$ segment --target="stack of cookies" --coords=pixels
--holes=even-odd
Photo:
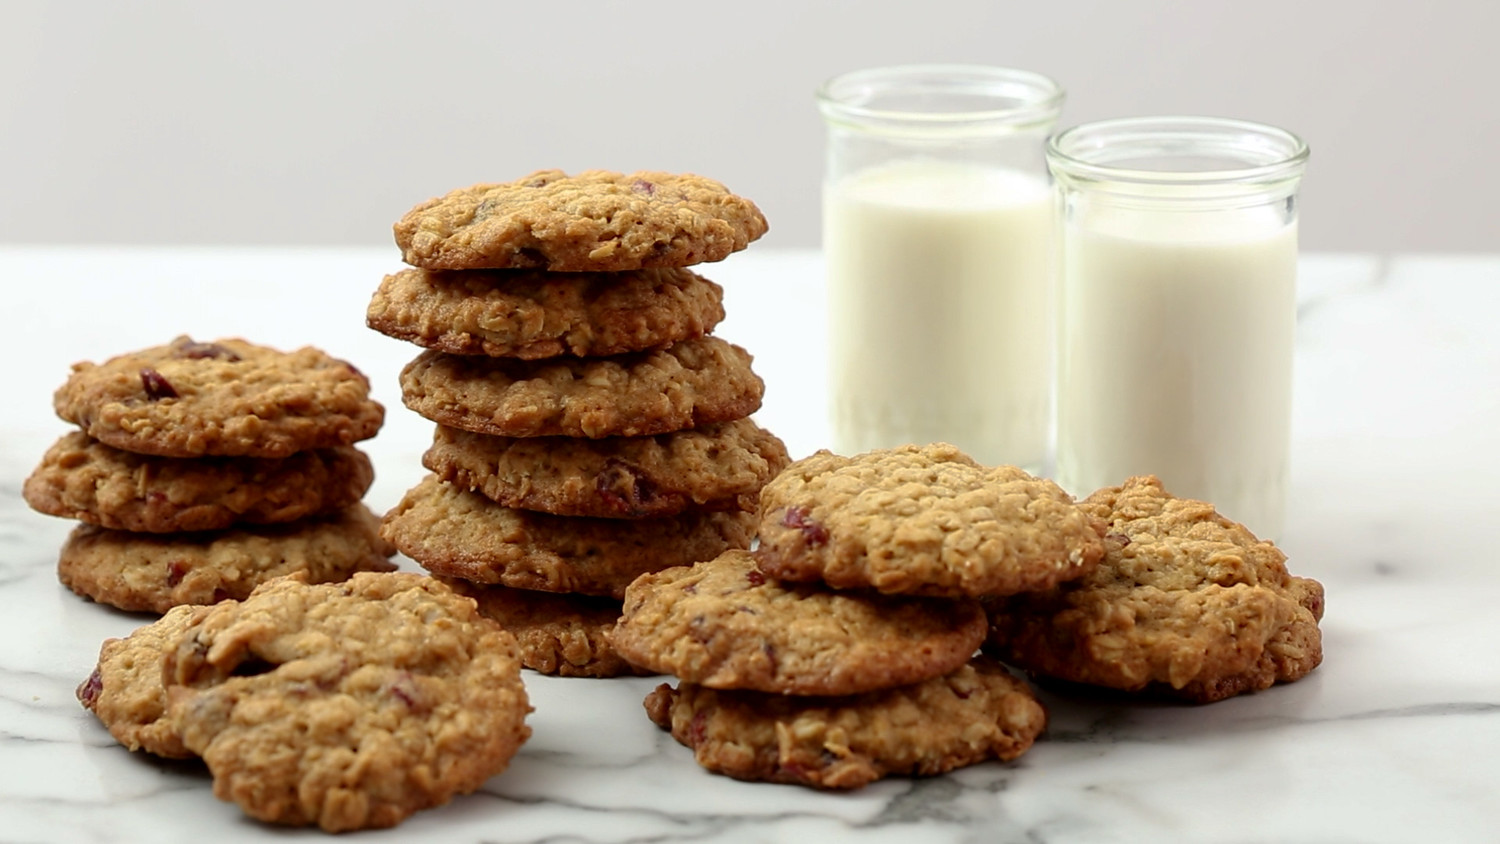
[[[823,452],[793,464],[762,491],[757,554],[731,551],[710,562],[644,576],[630,586],[613,642],[631,663],[680,677],[678,688],[662,685],[645,701],[650,718],[691,749],[702,766],[737,778],[795,783],[822,788],[855,788],[888,774],[933,774],[992,758],[1011,760],[1027,750],[1045,725],[1045,713],[1026,685],[989,657],[975,657],[989,629],[981,597],[1047,587],[1090,571],[1103,553],[1100,526],[1055,485],[1011,467],[986,470],[950,446],[907,447],[846,458]]]
[[[627,585],[640,574],[705,559],[750,544],[760,488],[788,463],[783,443],[747,418],[760,404],[764,387],[744,350],[708,334],[724,316],[721,287],[686,268],[739,251],[767,230],[758,208],[714,181],[686,174],[541,171],[514,183],[477,185],[422,203],[395,225],[396,240],[411,268],[387,277],[371,301],[366,318],[371,328],[426,348],[400,376],[405,404],[438,425],[423,464],[432,472],[386,516],[382,534],[425,568],[478,601],[482,611],[519,636],[525,665],[548,674],[607,676],[634,671],[607,643]]]
[[[351,444],[374,436],[383,422],[383,407],[369,398],[367,380],[354,367],[310,346],[288,353],[231,338],[204,344],[182,335],[166,345],[119,356],[99,365],[80,362],[53,399],[58,415],[82,429],[59,439],[24,485],[24,498],[38,512],[82,521],[60,552],[59,579],[77,594],[126,610],[164,613],[174,606],[245,598],[260,583],[295,571],[313,583],[344,580],[357,571],[390,571],[393,548],[378,536],[378,519],[359,502],[374,477],[370,460]]]

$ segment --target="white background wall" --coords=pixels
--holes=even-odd
[[[1155,113],[1203,113],[1264,121],[1297,131],[1313,146],[1301,220],[1304,250],[1500,250],[1500,3],[1495,0],[1343,0],[1008,2],[973,0],[740,0],[353,2],[4,2],[0,19],[0,242],[389,243],[389,225],[415,202],[469,182],[508,180],[542,167],[681,170],[711,175],[760,203],[773,225],[766,245],[816,245],[823,131],[810,94],[825,77],[862,66],[939,61],[1000,64],[1047,72],[1070,90],[1062,125],[1107,117]]]

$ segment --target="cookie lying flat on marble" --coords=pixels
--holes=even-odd
[[[1035,590],[1087,574],[1103,554],[1100,523],[1077,507],[1061,487],[1013,467],[984,468],[951,445],[943,443],[873,451],[850,458],[823,451],[794,463],[761,491],[758,562],[768,576],[791,581],[821,581],[840,589],[874,589],[884,593],[977,597]]]
[[[754,692],[714,690],[689,683],[659,686],[644,702],[650,719],[694,752],[698,764],[712,771],[745,780],[800,784],[825,789],[855,789],[887,775],[931,776],[990,759],[1010,761],[1025,753],[1046,725],[1046,713],[1027,687],[994,661],[980,658],[948,674],[910,685],[848,697],[795,697]]]
[[[179,606],[171,609],[157,621],[141,627],[124,639],[110,638],[103,643],[96,668],[77,690],[77,697],[83,706],[93,712],[118,742],[133,751],[141,750],[167,758],[188,758],[195,755],[186,748],[166,717],[167,697],[162,675],[167,651],[175,647],[177,639],[209,611],[206,606]]]
[[[554,436],[591,438],[653,435],[745,417],[760,407],[765,385],[750,369],[751,356],[743,349],[711,336],[685,341],[663,350],[604,358],[554,358],[530,361],[424,352],[404,368],[401,377],[404,402],[410,409],[439,424],[485,434],[515,437]]]
[[[966,663],[985,638],[984,612],[977,602],[833,592],[816,586],[784,584],[765,578],[747,551],[732,550],[714,560],[641,576],[626,589],[623,614],[613,634],[614,647],[633,664],[710,688],[754,690],[792,695],[847,695],[916,682],[952,671]]]
[[[429,476],[408,492],[385,517],[382,535],[433,574],[536,591],[567,592],[622,598],[626,587],[641,574],[716,556],[729,548],[747,548],[753,537],[753,513],[691,511],[674,517],[634,520],[572,518],[503,507],[478,494],[459,489]]]
[[[556,271],[618,271],[659,267],[683,267],[702,262],[720,260],[766,233],[766,220],[753,203],[729,192],[720,182],[694,175],[645,171],[628,174],[593,169],[570,177],[560,170],[542,170],[512,182],[473,185],[418,204],[394,225],[394,236],[408,265],[435,269],[540,268]]]
[[[396,550],[378,536],[379,519],[360,503],[335,514],[282,524],[234,528],[221,531],[175,534],[130,533],[84,524],[74,529],[61,549],[58,572],[61,582],[75,593],[124,610],[163,613],[181,604],[208,604],[246,597],[259,583],[296,572],[303,572],[311,582],[341,581],[358,571],[387,571],[396,568],[388,559]]]
[[[551,593],[476,584],[465,580],[439,577],[457,593],[474,599],[481,614],[517,637],[522,666],[544,674],[573,677],[608,677],[647,674],[623,659],[613,648],[608,635],[619,618],[621,605],[618,600],[584,595]]]
[[[1143,476],[1093,494],[1079,504],[1108,525],[1107,554],[1098,568],[1082,579],[1034,595],[1020,595],[992,604],[992,632],[986,647],[1007,661],[1038,675],[1133,692],[1161,693],[1195,702],[1210,702],[1302,678],[1320,663],[1323,590],[1317,581],[1288,575],[1284,554],[1271,543],[1259,540],[1241,525],[1219,515],[1209,503],[1172,497],[1155,477]]]
[[[206,455],[280,458],[302,450],[346,445],[374,436],[383,422],[383,407],[369,398],[369,381],[350,364],[309,346],[288,353],[233,338],[202,344],[182,335],[169,344],[115,357],[102,364],[77,363],[66,383],[54,394],[54,408],[61,418],[77,424],[91,437],[122,450],[168,457],[194,457]]]
[[[731,509],[756,511],[759,489],[790,462],[783,442],[747,418],[649,437],[618,437],[595,439],[559,437],[508,438],[479,434],[439,425],[432,446],[423,457],[423,464],[447,482],[479,492],[503,505],[561,515],[606,518],[635,518],[674,515],[689,509]]]
[[[614,273],[553,273],[535,270],[452,271],[409,269],[386,277],[367,308],[368,326],[392,337],[447,353],[533,359],[562,355],[603,356],[660,348],[708,333],[723,317],[722,287],[688,270],[668,268]]]
[[[289,825],[317,825],[330,832],[395,825],[415,811],[446,803],[452,796],[471,792],[503,770],[530,732],[523,720],[530,709],[521,680],[515,638],[478,614],[473,603],[432,578],[410,573],[361,573],[342,583],[312,585],[287,577],[263,585],[245,600],[213,606],[167,656],[163,674],[168,690],[168,719],[186,747],[203,758],[214,778],[214,793],[262,821]]]
[[[27,503],[39,512],[119,530],[156,533],[215,530],[238,524],[280,523],[340,510],[359,502],[374,479],[370,458],[352,446],[302,451],[285,458],[171,458],[131,453],[101,443],[78,431],[64,436],[49,449],[22,489]]]

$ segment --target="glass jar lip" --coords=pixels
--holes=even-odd
[[[1098,182],[1185,187],[1269,184],[1301,178],[1311,151],[1305,141],[1295,134],[1271,125],[1230,118],[1191,116],[1159,116],[1108,119],[1081,124],[1048,137],[1046,155],[1055,176]],[[1153,154],[1165,158],[1173,155],[1222,160],[1226,166],[1182,169],[1156,169],[1138,166],[1121,166],[1113,162],[1140,160]]]
[[[910,64],[854,70],[832,77],[814,92],[820,111],[830,123],[897,132],[945,132],[986,127],[1026,128],[1049,124],[1060,114],[1066,91],[1051,77],[1030,71],[980,64]],[[972,107],[932,110],[878,105],[883,95],[925,93],[963,94],[976,101]]]

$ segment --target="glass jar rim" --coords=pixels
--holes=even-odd
[[[1049,124],[1059,116],[1066,93],[1056,81],[1040,73],[996,66],[969,64],[912,64],[854,70],[831,78],[814,92],[821,112],[829,123],[898,132],[949,132],[980,128],[1028,128]],[[973,101],[969,107],[929,109],[881,105],[879,101],[901,95],[925,94],[963,95]]]
[[[1298,180],[1305,169],[1310,152],[1307,142],[1291,132],[1270,125],[1229,118],[1189,116],[1162,116],[1121,118],[1084,123],[1051,136],[1047,142],[1047,158],[1054,175],[1085,181],[1141,185],[1195,187],[1264,185]],[[1218,161],[1222,166],[1172,169],[1122,165],[1118,162],[1140,161],[1153,156],[1167,158],[1174,156]]]

